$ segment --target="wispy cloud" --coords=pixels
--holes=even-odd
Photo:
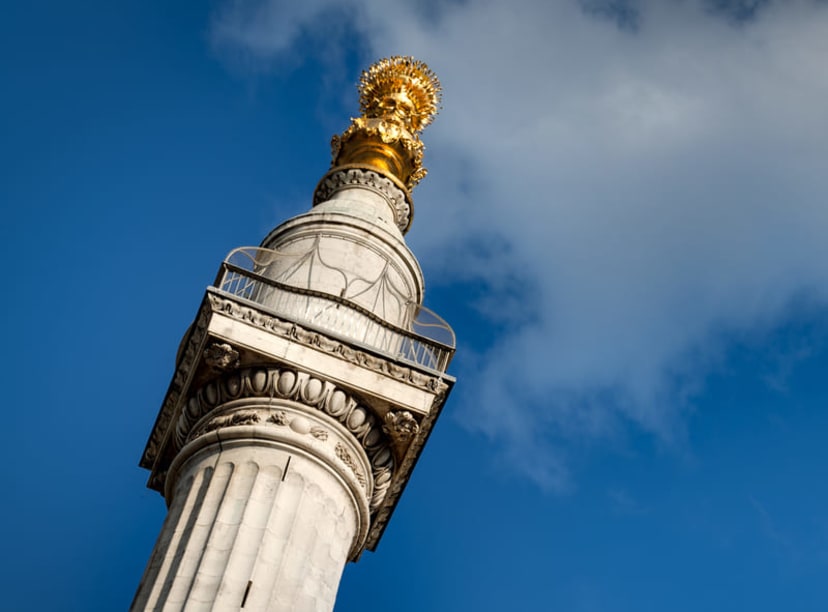
[[[795,552],[795,546],[789,537],[781,532],[776,523],[764,504],[759,501],[753,496],[749,496],[750,503],[757,515],[760,529],[763,536],[781,548],[788,556],[793,556]]]
[[[642,515],[648,513],[648,508],[639,501],[628,491],[622,487],[615,487],[608,490],[607,495],[613,510],[619,514],[626,515]]]
[[[233,2],[217,12],[212,34],[220,48],[242,50],[263,63],[282,59],[302,36],[339,22],[342,36],[358,36],[372,55],[413,54],[430,63],[445,85],[445,110],[425,136],[432,173],[418,192],[417,226],[429,230],[412,232],[416,252],[449,280],[462,276],[488,285],[503,308],[489,301],[480,308],[514,323],[477,358],[475,371],[464,372],[465,420],[493,437],[511,463],[545,488],[558,489],[569,486],[567,447],[612,438],[631,425],[667,441],[681,439],[685,410],[719,355],[721,334],[769,325],[783,316],[792,299],[805,290],[822,301],[828,289],[828,234],[827,112],[828,5],[821,2],[597,2],[521,0],[514,2],[432,0],[426,9],[404,1],[312,0],[299,4],[257,0]],[[450,254],[452,266],[438,264]]]

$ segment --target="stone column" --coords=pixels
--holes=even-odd
[[[338,420],[298,402],[266,398],[248,398],[223,403],[200,418],[170,468],[165,487],[170,510],[133,603],[132,610],[250,610],[331,612],[345,562],[361,550],[368,530],[372,481],[370,461],[357,439]]]
[[[403,239],[414,215],[410,190],[426,175],[419,132],[432,121],[440,102],[440,82],[425,64],[407,56],[377,61],[360,79],[360,116],[332,140],[332,165],[315,190],[312,210],[280,224],[257,248],[235,249],[222,266],[217,286],[208,289],[197,317],[180,346],[174,374],[139,465],[151,471],[148,487],[163,493],[170,511],[133,603],[132,610],[251,610],[331,612],[344,564],[377,545],[455,379],[444,373],[454,350],[454,334],[436,315],[423,316],[424,283],[421,268]]]

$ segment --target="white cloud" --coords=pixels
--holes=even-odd
[[[462,382],[469,398],[466,418],[499,441],[505,455],[531,478],[549,488],[568,485],[566,445],[612,437],[629,422],[667,441],[681,434],[686,401],[716,359],[718,334],[769,324],[783,316],[790,301],[805,290],[824,299],[828,285],[827,137],[828,58],[828,6],[815,0],[760,4],[750,20],[738,23],[706,2],[635,2],[635,27],[624,27],[575,1],[429,2],[427,11],[402,1],[351,0],[337,3],[338,18],[351,14],[350,33],[357,32],[374,55],[411,54],[429,63],[445,85],[444,111],[424,136],[431,175],[418,190],[417,225],[429,231],[412,232],[417,254],[435,263],[452,252],[452,267],[463,261],[463,271],[442,265],[443,273],[483,279],[504,302],[504,316],[513,317],[518,331],[499,338]],[[263,61],[288,53],[300,31],[313,31],[334,10],[332,2],[316,0],[297,5],[273,1],[234,4],[218,14],[213,35],[223,45],[240,45]],[[514,287],[513,278],[527,279],[535,307],[528,317],[497,287]],[[494,236],[499,249],[479,249]]]

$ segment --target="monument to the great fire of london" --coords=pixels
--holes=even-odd
[[[139,465],[151,471],[148,486],[164,495],[169,511],[132,604],[132,610],[227,610],[332,611],[344,563],[358,560],[364,549],[375,550],[454,381],[445,371],[454,351],[454,333],[439,317],[422,307],[424,284],[419,264],[403,240],[413,215],[411,189],[426,175],[419,132],[435,117],[440,101],[440,84],[427,65],[406,56],[380,60],[363,73],[359,84],[361,113],[332,143],[332,167],[315,188],[312,210],[279,224],[257,247],[239,247],[227,256],[181,343],[174,374]]]

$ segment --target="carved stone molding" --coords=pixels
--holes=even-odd
[[[338,458],[352,471],[359,482],[364,486],[366,486],[365,476],[361,472],[355,460],[346,447],[340,443],[337,443],[335,447],[335,451]]]
[[[239,410],[205,419],[215,412],[222,413],[221,407],[230,402],[255,397],[266,403],[276,400],[290,400],[320,412],[338,421],[362,448],[369,460],[374,484],[369,505],[372,512],[382,504],[395,471],[395,461],[390,445],[391,441],[380,420],[354,397],[332,383],[293,369],[260,367],[245,369],[227,374],[204,385],[189,398],[177,421],[174,440],[176,451],[196,437],[223,427],[252,424],[282,427],[288,426],[300,433],[307,434],[321,441],[328,440],[328,431],[310,423],[306,426],[283,410],[277,408],[268,411],[265,417],[261,411]],[[367,483],[366,478],[344,446],[337,443],[336,454],[354,473],[358,481],[365,487]]]
[[[206,433],[226,427],[255,424],[260,422],[261,418],[257,412],[248,410],[249,411],[237,411],[227,415],[223,415],[210,419],[199,433]]]
[[[356,186],[378,193],[388,201],[394,212],[395,222],[398,228],[404,233],[409,229],[411,222],[411,204],[408,194],[389,178],[373,171],[356,168],[337,168],[326,175],[320,182],[315,191],[313,201],[314,206],[326,201],[336,192],[344,188]]]
[[[358,349],[352,348],[347,344],[300,325],[263,312],[261,310],[240,304],[234,300],[221,297],[212,293],[208,293],[208,299],[212,309],[231,317],[265,329],[277,335],[288,338],[304,345],[313,347],[338,356],[348,362],[377,371],[431,392],[441,392],[449,387],[440,377],[423,373],[411,367],[400,365]]]
[[[182,343],[175,372],[171,384],[158,415],[139,465],[152,471],[165,438],[169,431],[171,423],[183,389],[185,384],[190,377],[200,352],[199,348],[205,339],[210,316],[210,309],[202,308]],[[165,472],[153,474],[148,485],[161,491],[159,483],[165,477]]]
[[[320,449],[328,449],[320,454],[329,455],[329,459],[335,457],[353,476],[366,495],[369,510],[373,512],[382,501],[388,486],[381,487],[379,491],[374,489],[374,472],[381,474],[385,470],[393,471],[393,457],[386,453],[379,457],[380,462],[385,462],[374,469],[370,462],[363,467],[351,452],[361,446],[351,434],[333,427],[319,411],[308,412],[306,406],[292,401],[288,404],[278,403],[274,406],[268,405],[270,398],[248,397],[221,405],[209,412],[194,425],[186,440],[187,444],[212,432],[234,427],[254,426],[283,430],[275,436],[282,441],[308,451],[315,451],[318,457]],[[307,435],[314,441],[300,442]],[[371,478],[366,477],[366,467],[372,474]],[[352,448],[345,445],[343,435]],[[376,464],[378,452],[373,452]],[[165,489],[170,490],[170,485],[166,482]],[[260,432],[254,437],[261,438]]]

